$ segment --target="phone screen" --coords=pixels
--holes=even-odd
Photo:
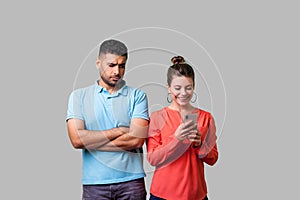
[[[190,113],[192,114],[186,114],[184,117],[184,122],[190,121],[191,119],[194,123],[198,124],[197,123],[198,114],[194,113]]]

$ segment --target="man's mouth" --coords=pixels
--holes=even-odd
[[[111,78],[113,81],[117,81],[121,78],[119,76],[115,76]]]

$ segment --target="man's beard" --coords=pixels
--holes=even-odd
[[[118,76],[120,79],[116,82],[110,82],[106,77],[102,76],[101,77],[101,78],[105,84],[109,85],[111,87],[115,87],[122,79],[120,78],[122,77]]]

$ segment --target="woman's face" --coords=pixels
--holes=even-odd
[[[192,78],[187,77],[183,76],[174,76],[171,82],[171,84],[172,85],[168,86],[168,90],[171,94],[173,102],[179,104],[177,105],[183,106],[188,105],[193,96],[194,88],[194,86]]]

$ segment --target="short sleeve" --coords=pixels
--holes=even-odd
[[[134,91],[134,103],[133,107],[132,118],[142,118],[148,120],[149,120],[148,107],[148,102],[146,93],[138,89]]]
[[[66,121],[72,118],[74,118],[84,120],[83,111],[82,113],[82,108],[81,91],[79,90],[75,90],[70,94],[68,102],[68,107],[67,112]]]

